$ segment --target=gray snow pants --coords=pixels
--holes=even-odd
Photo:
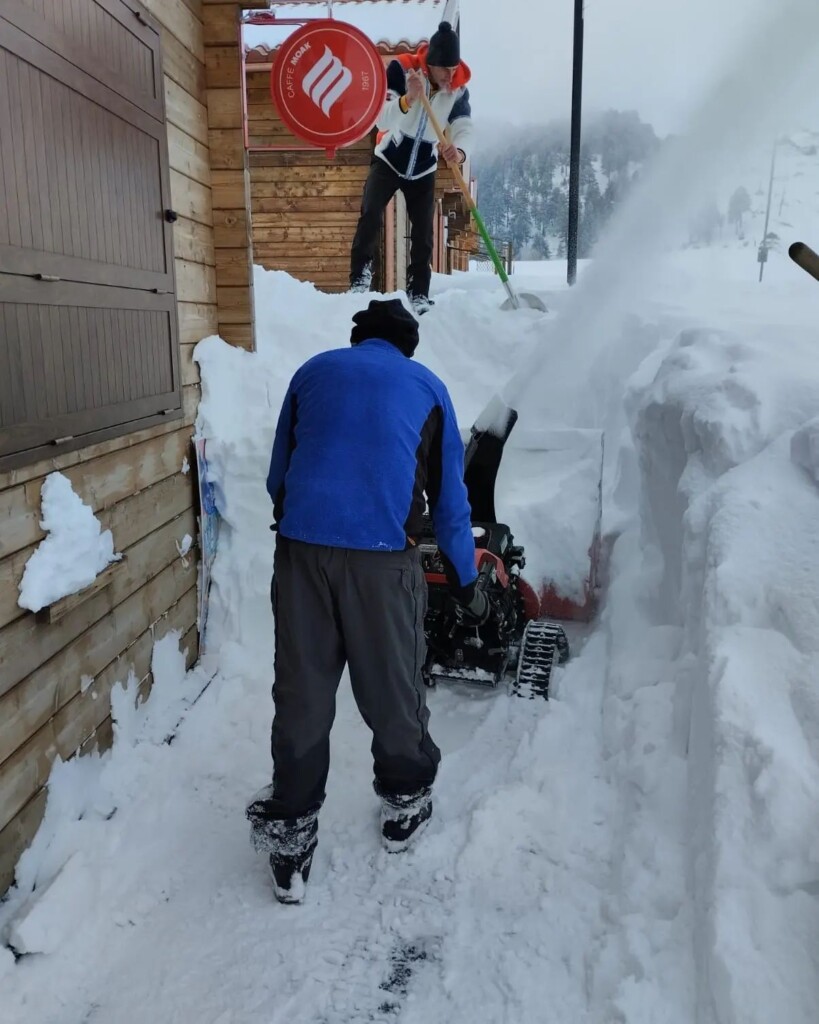
[[[329,766],[329,738],[335,714],[336,693],[344,667],[348,664],[353,694],[362,717],[373,734],[372,749],[376,791],[382,794],[412,795],[433,784],[441,753],[430,737],[422,671],[426,650],[423,627],[426,608],[426,584],[418,551],[365,551],[306,544],[278,536],[271,593],[275,623],[276,650],[273,694],[275,710],[271,744],[274,767],[273,794],[264,811],[269,818],[290,819],[318,809],[323,801]]]

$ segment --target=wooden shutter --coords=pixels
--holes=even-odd
[[[136,5],[117,0],[0,0],[0,469],[18,465],[182,415],[171,225],[164,216],[170,206],[168,159],[158,33]]]

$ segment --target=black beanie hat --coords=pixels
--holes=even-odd
[[[441,22],[438,29],[431,37],[426,58],[427,65],[446,68],[455,67],[460,64],[460,41],[449,22]]]
[[[367,309],[356,313],[352,319],[356,325],[353,329],[350,341],[352,346],[373,338],[383,339],[393,343],[406,357],[412,357],[419,340],[418,322],[398,298],[386,300],[372,300]]]

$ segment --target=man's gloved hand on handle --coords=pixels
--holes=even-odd
[[[488,620],[491,612],[491,604],[483,589],[475,587],[472,598],[468,603],[461,601],[456,601],[456,613],[460,621],[465,625],[473,626],[482,625]]]
[[[426,77],[421,70],[410,69],[407,73],[407,91],[403,99],[402,109],[408,110],[426,93],[427,85]],[[440,155],[447,163],[461,166],[465,161],[465,153],[450,142],[440,145],[439,150]]]

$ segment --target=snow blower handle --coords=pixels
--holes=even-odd
[[[789,255],[794,262],[813,277],[819,281],[819,255],[803,242],[796,242],[791,245],[789,249]]]
[[[520,302],[516,294],[511,287],[506,271],[492,242],[469,187],[457,163],[447,161],[448,166],[461,190],[496,271],[501,279],[511,304],[514,309],[520,308]],[[425,91],[420,94],[420,99],[425,111],[442,147],[446,147],[449,143],[433,110]]]

